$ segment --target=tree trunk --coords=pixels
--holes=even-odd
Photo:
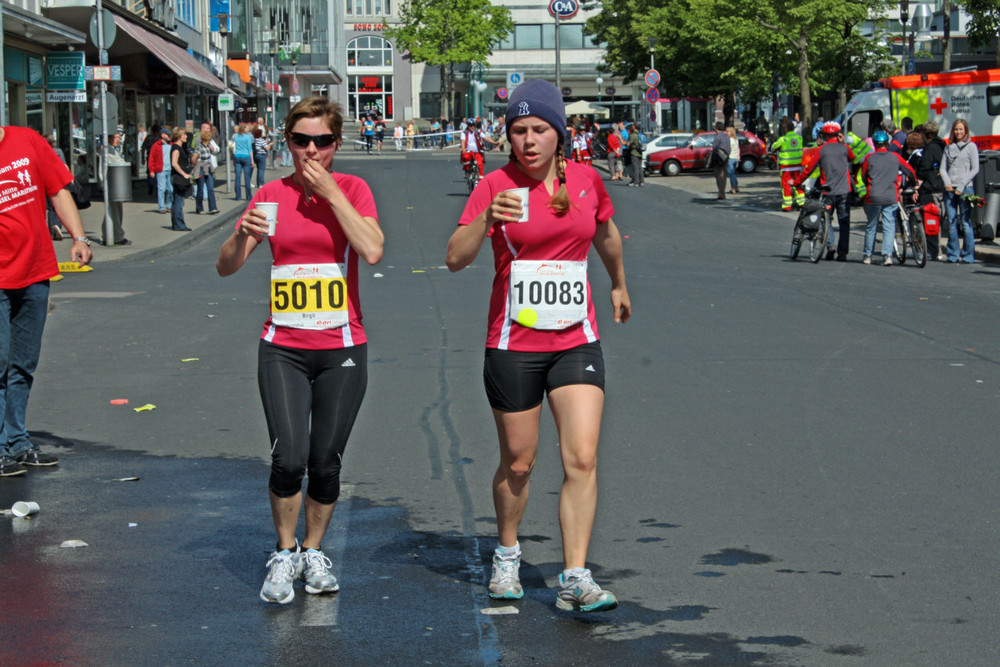
[[[440,67],[439,111],[438,117],[444,117],[447,112],[448,104],[448,72],[446,64]]]
[[[837,114],[845,108],[847,103],[847,89],[842,86],[838,90],[838,101]]]
[[[944,18],[942,45],[943,50],[942,65],[943,71],[951,70],[951,49],[950,38],[951,34],[950,27],[951,0],[943,0],[942,11]]]
[[[798,50],[799,56],[798,69],[798,73],[800,81],[801,114],[803,138],[807,132],[807,128],[811,129],[812,123],[811,95],[808,77],[809,76],[808,47],[809,43],[808,36],[804,30],[800,30]]]

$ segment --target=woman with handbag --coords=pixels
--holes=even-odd
[[[172,144],[170,153],[171,175],[171,182],[173,189],[173,201],[171,211],[171,228],[175,231],[192,231],[185,224],[183,209],[184,199],[188,196],[191,186],[191,173],[185,171],[185,167],[191,165],[191,157],[187,147],[188,133],[183,128],[175,127],[171,135]]]

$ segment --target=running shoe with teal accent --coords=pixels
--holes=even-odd
[[[334,593],[340,590],[335,576],[328,570],[333,564],[321,550],[307,549],[301,556],[302,568],[299,576],[305,583],[306,593],[313,594]]]
[[[293,583],[301,567],[300,556],[297,546],[295,552],[288,550],[276,551],[272,553],[266,565],[269,569],[267,577],[260,592],[260,597],[264,602],[283,604],[291,602],[294,597]]]
[[[524,595],[519,579],[520,555],[509,557],[502,556],[494,552],[492,574],[489,586],[489,596],[494,599],[520,599]]]
[[[594,581],[590,570],[586,569],[576,576],[564,577],[563,573],[558,574],[560,586],[557,596],[556,605],[558,609],[569,611],[582,611],[587,612],[612,610],[618,606],[618,601],[612,592],[602,590],[598,584]]]

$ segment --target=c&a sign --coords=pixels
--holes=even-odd
[[[553,17],[557,17],[562,20],[573,18],[579,12],[580,5],[578,0],[550,0],[548,7],[548,11]]]

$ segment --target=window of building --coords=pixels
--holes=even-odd
[[[515,44],[515,48],[523,50],[528,49],[538,49],[542,48],[541,35],[541,25],[517,25],[514,30]]]
[[[506,38],[494,44],[494,50],[535,49],[555,49],[555,23],[545,23],[540,25],[516,25],[513,33]],[[589,36],[583,34],[584,24],[560,24],[560,49],[579,49],[602,48]]]
[[[392,67],[393,61],[392,45],[381,37],[373,36],[361,36],[349,42],[347,51],[349,67]]]
[[[391,14],[391,0],[345,0],[345,14],[352,17],[363,16],[368,16],[381,17]]]
[[[177,19],[194,28],[198,28],[196,21],[195,0],[176,0],[176,13]]]

